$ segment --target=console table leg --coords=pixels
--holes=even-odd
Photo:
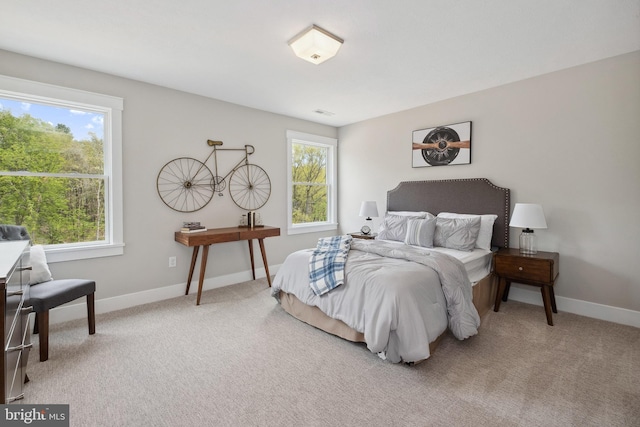
[[[199,246],[194,246],[194,250],[193,250],[191,263],[187,282],[185,295],[188,295],[193,274],[199,250]]]
[[[209,245],[203,245],[204,248],[201,260],[201,265],[199,281],[196,305],[200,305],[200,302],[203,285],[205,274],[207,261],[208,257]]]
[[[247,241],[248,241],[250,256],[252,272],[253,280],[257,279],[256,278],[255,271],[254,257],[252,239],[248,239]]]
[[[260,238],[258,239],[261,252],[266,275],[268,282],[270,288],[271,286],[271,280],[268,265],[265,248],[264,245],[264,238]]]

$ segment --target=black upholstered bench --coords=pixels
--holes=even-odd
[[[32,284],[29,289],[29,302],[36,314],[36,319],[34,327],[34,334],[39,334],[39,341],[40,361],[46,361],[48,357],[49,323],[49,310],[84,296],[86,296],[87,302],[88,326],[90,335],[95,334],[95,309],[94,296],[96,288],[95,281],[84,279],[55,279]],[[31,240],[25,227],[21,226],[1,224],[0,229],[0,240]]]
[[[34,333],[39,334],[39,343],[40,361],[46,361],[48,357],[49,313],[50,309],[72,301],[86,295],[89,335],[95,334],[95,312],[94,295],[96,287],[95,281],[83,279],[58,279],[37,284],[30,286],[30,296],[29,300],[36,315],[36,321],[34,327]]]

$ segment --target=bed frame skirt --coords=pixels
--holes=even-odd
[[[299,320],[324,331],[342,338],[354,342],[366,342],[363,334],[353,329],[340,320],[331,318],[325,314],[317,307],[304,304],[298,298],[291,294],[280,291],[279,295],[281,307],[288,313]],[[473,302],[481,318],[493,307],[494,302],[497,289],[497,276],[490,274],[478,282],[473,288]],[[434,352],[446,331],[429,344],[430,350],[430,354]]]

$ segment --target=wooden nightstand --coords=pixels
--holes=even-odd
[[[360,232],[355,232],[353,233],[349,233],[353,238],[364,239],[368,240],[375,239],[377,235],[377,233],[372,233],[367,235],[363,234]]]
[[[553,287],[559,272],[559,254],[554,252],[538,252],[532,255],[521,254],[519,249],[500,249],[495,255],[495,273],[499,278],[499,285],[495,302],[494,311],[498,312],[501,300],[507,301],[511,281],[528,285],[541,287],[541,291],[548,324],[553,326],[552,313],[557,313],[555,298]]]

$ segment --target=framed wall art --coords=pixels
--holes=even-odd
[[[467,164],[471,164],[471,121],[413,131],[412,142],[412,167],[416,168],[420,167],[443,166]]]

